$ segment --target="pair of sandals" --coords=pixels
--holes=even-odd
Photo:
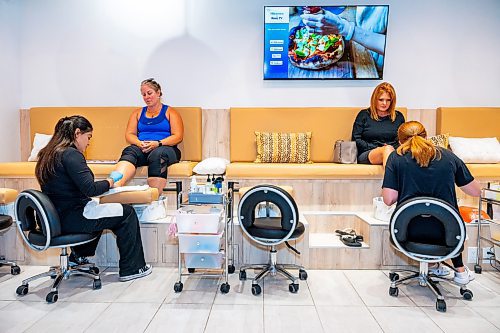
[[[351,228],[344,228],[346,229],[339,230],[335,230],[335,232],[339,237],[342,242],[347,246],[352,247],[360,247],[362,246],[363,236],[361,235],[357,235],[355,230]]]

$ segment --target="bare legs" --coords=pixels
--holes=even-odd
[[[135,166],[131,163],[127,161],[119,161],[116,165],[115,171],[119,171],[123,174],[123,178],[119,181],[115,183],[114,187],[124,186],[135,176],[136,170]],[[148,177],[147,182],[150,187],[157,188],[160,196],[164,188],[165,188],[167,180],[161,177]]]
[[[371,164],[378,165],[382,164],[385,168],[386,161],[389,156],[394,150],[393,146],[389,145],[384,145],[386,146],[379,147],[374,149],[369,152],[368,158]]]
[[[121,172],[123,174],[123,178],[119,181],[114,184],[114,187],[124,186],[126,184],[135,176],[136,169],[134,165],[131,163],[127,161],[120,161],[116,164],[115,171]]]
[[[160,197],[162,194],[162,192],[166,185],[167,181],[165,178],[159,177],[149,177],[147,180],[148,184],[150,187],[154,187],[158,189],[158,193]]]

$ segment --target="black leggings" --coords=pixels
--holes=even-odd
[[[140,148],[134,145],[130,145],[123,150],[119,161],[127,161],[133,164],[136,168],[142,166],[148,166],[148,177],[158,177],[167,178],[167,167],[180,161],[181,155],[180,150],[175,146],[164,146],[158,147],[147,153],[143,153]]]
[[[419,222],[416,217],[408,226],[408,233],[407,238],[413,241],[417,242],[434,244],[439,245],[444,245],[443,240],[445,236],[445,232],[442,223],[437,221],[433,221],[429,219],[425,219],[425,223]],[[463,245],[459,254],[455,257],[451,259],[454,267],[456,268],[464,266],[462,257]]]
[[[101,234],[104,229],[110,229],[115,235],[120,257],[119,263],[120,275],[123,276],[137,273],[138,269],[145,266],[145,261],[138,218],[133,208],[129,205],[123,204],[123,216],[94,219],[86,219],[83,215],[83,208],[70,211],[60,214],[61,218],[62,233],[85,233],[94,234],[98,236],[94,241],[84,244],[72,247],[72,251],[78,256],[94,256]]]

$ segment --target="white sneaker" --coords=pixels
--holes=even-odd
[[[431,268],[429,268],[429,273],[431,273],[439,277],[444,277],[449,275],[451,271],[449,267],[445,266],[446,265],[437,264],[437,265]]]
[[[457,272],[455,271],[454,281],[458,284],[465,285],[471,281],[475,279],[474,273],[470,271],[468,267],[466,266],[464,266],[465,270],[464,272]]]
[[[152,265],[148,264],[143,267],[139,269],[138,270],[135,274],[128,275],[124,276],[120,276],[119,279],[122,283],[123,282],[139,278],[144,277],[152,273]]]

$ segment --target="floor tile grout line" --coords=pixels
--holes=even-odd
[[[473,312],[477,314],[482,318],[486,320],[487,322],[491,324],[496,328],[500,330],[500,325],[496,325],[496,324],[492,322],[479,311],[478,312],[478,308],[482,308],[480,307],[469,307]],[[485,308],[489,308],[491,307],[487,307]]]
[[[321,319],[321,317],[318,310],[312,293],[308,282],[307,280],[303,281],[306,283],[307,289],[311,297],[311,299],[313,303],[314,308],[318,317],[322,330],[322,332],[326,332],[325,328]]]

